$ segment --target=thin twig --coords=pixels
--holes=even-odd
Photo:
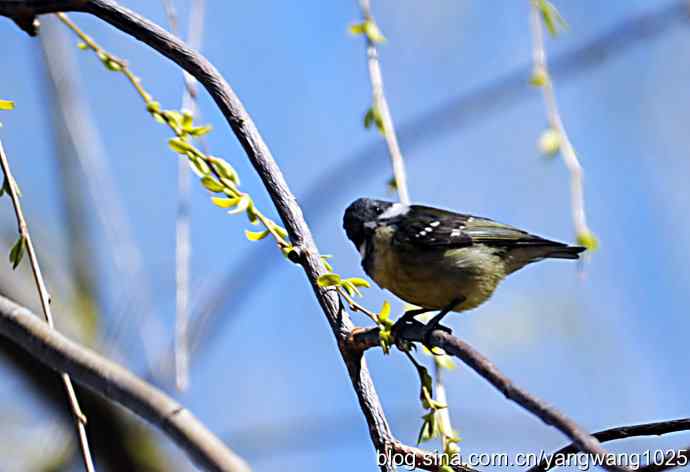
[[[612,428],[591,434],[601,442],[605,442],[641,436],[659,436],[675,432],[690,430],[690,417],[681,419],[649,423],[634,425]],[[557,465],[554,461],[545,458],[537,465],[529,469],[527,472],[546,472]],[[572,454],[576,454],[579,450],[573,443],[558,450],[550,455],[551,458],[558,457],[565,457]]]
[[[49,327],[53,330],[55,329],[50,304],[50,297],[39,264],[37,256],[22,209],[16,183],[12,174],[1,139],[0,142],[0,165],[8,183],[6,189],[11,199],[17,221],[19,236],[23,241],[30,263],[38,293],[44,317]],[[62,371],[61,375],[75,421],[85,469],[89,472],[93,472],[94,468],[85,428],[87,419],[80,407],[70,377]]]
[[[372,90],[373,108],[380,116],[382,123],[384,137],[388,148],[393,170],[397,193],[402,204],[409,204],[410,200],[404,161],[387,101],[385,97],[381,68],[376,45],[369,36],[365,33],[366,46],[369,74]],[[360,9],[365,22],[373,22],[369,0],[359,0]]]
[[[130,372],[125,368],[74,342],[49,327],[26,308],[0,296],[0,334],[19,346],[28,353],[55,370],[68,373],[81,384],[108,399],[118,403],[157,427],[190,455],[193,461],[208,471],[241,472],[250,472],[247,463],[227,447],[186,409],[176,401]]]
[[[558,134],[561,153],[570,174],[571,202],[572,216],[576,234],[579,240],[592,241],[592,233],[587,223],[585,208],[583,182],[583,170],[567,133],[560,114],[552,80],[549,73],[544,43],[544,35],[541,16],[536,0],[529,0],[531,5],[530,14],[530,22],[533,46],[533,58],[534,72],[544,78],[542,88],[547,117],[550,128]]]

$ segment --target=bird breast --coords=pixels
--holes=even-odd
[[[480,305],[490,297],[498,284],[506,276],[504,264],[492,248],[480,245],[445,250],[441,249],[395,248],[391,244],[395,229],[391,227],[379,227],[371,240],[374,247],[369,253],[369,260],[364,263],[367,272],[379,286],[389,290],[406,302],[425,308],[441,310],[455,299],[465,299],[454,311],[464,311]]]

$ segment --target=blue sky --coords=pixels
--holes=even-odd
[[[690,273],[689,170],[690,38],[687,23],[674,25],[575,77],[555,83],[563,119],[586,172],[586,202],[590,223],[602,245],[582,266],[560,261],[535,265],[510,277],[486,305],[448,320],[456,333],[494,361],[514,381],[593,430],[624,424],[688,416],[687,340]],[[234,293],[219,315],[223,319],[195,359],[191,389],[178,397],[258,470],[373,470],[373,454],[367,431],[331,334],[299,269],[282,261],[269,241],[250,243],[243,237],[244,218],[228,216],[208,202],[207,191],[193,186],[193,300],[197,302],[233,267],[239,277],[252,267],[236,268],[248,251],[255,251],[265,271],[250,290]],[[387,197],[388,161],[376,133],[362,128],[362,117],[371,100],[362,40],[347,35],[347,26],[359,18],[356,1],[333,2],[209,2],[203,52],[228,80],[256,122],[299,201],[326,173],[368,148],[370,159],[319,195],[318,207],[303,208],[322,252],[333,254],[339,273],[362,276],[358,256],[341,229],[341,212],[359,196]],[[538,154],[535,143],[546,122],[540,94],[524,79],[525,97],[479,118],[425,124],[430,129],[445,126],[449,131],[420,138],[406,154],[412,200],[491,217],[555,239],[573,241],[567,173],[561,159],[547,160]],[[396,123],[406,123],[460,96],[470,94],[531,61],[527,2],[373,0],[374,14],[388,41],[380,50],[387,95]],[[126,332],[125,363],[139,373],[146,372],[137,334],[150,318],[165,328],[149,343],[159,350],[171,339],[174,315],[174,242],[177,158],[167,149],[168,130],[152,121],[123,77],[105,71],[93,55],[77,51],[78,74],[105,146],[108,170],[122,201],[153,292],[154,313],[134,313]],[[3,115],[0,133],[24,195],[24,204],[40,250],[59,261],[64,241],[64,213],[59,202],[51,114],[39,44],[5,20],[0,23],[1,98],[15,100],[18,109]],[[446,376],[451,413],[465,452],[507,452],[548,450],[565,443],[563,436],[507,401],[474,373],[461,366]],[[177,68],[145,46],[88,16],[75,14],[71,17],[113,53],[124,58],[164,108],[179,107],[182,82]],[[366,357],[395,434],[403,441],[414,443],[421,416],[415,373],[404,357],[371,351]],[[570,29],[546,45],[550,59],[570,51],[626,19],[671,4],[666,1],[556,2]],[[276,215],[265,192],[233,135],[207,95],[201,94],[203,120],[215,126],[207,141],[211,153],[225,158],[239,170],[243,186],[268,214]],[[128,296],[115,272],[103,229],[90,213],[107,327]],[[612,444],[614,451],[687,444],[685,436]],[[160,25],[166,22],[159,2],[125,2]],[[371,308],[395,297],[372,287],[364,300]],[[6,201],[0,219],[6,232],[12,230],[12,213]],[[0,391],[7,398],[24,387],[7,383]]]

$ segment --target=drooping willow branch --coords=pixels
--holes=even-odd
[[[11,171],[10,166],[1,141],[0,142],[0,164],[4,176],[3,191],[8,193],[14,209],[19,233],[19,238],[10,252],[10,258],[15,268],[20,264],[24,250],[27,253],[37,289],[42,310],[47,325],[51,330],[55,329],[53,319],[50,296],[39,264],[37,254],[25,219],[20,201],[19,190]],[[71,379],[67,373],[60,372],[70,406],[73,414],[85,469],[89,472],[94,472],[94,466],[85,427],[87,419],[80,407]]]

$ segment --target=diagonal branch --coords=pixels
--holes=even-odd
[[[501,392],[508,398],[539,418],[545,423],[554,427],[571,439],[579,451],[585,452],[601,459],[604,466],[609,470],[615,471],[628,470],[626,468],[608,464],[605,460],[609,453],[603,448],[598,440],[582,428],[574,421],[562,413],[516,385],[497,368],[491,361],[462,340],[438,329],[427,332],[418,325],[404,327],[400,333],[401,338],[413,342],[427,342],[430,347],[437,347],[442,349],[449,355],[457,357]],[[379,328],[360,329],[352,331],[349,341],[353,349],[362,352],[367,349],[380,346]]]
[[[80,383],[111,400],[120,404],[163,430],[170,438],[187,451],[196,462],[208,470],[248,472],[250,468],[242,459],[231,451],[215,436],[210,432],[188,411],[174,400],[117,364],[70,340],[48,326],[27,309],[0,295],[0,335],[4,336],[41,361],[52,368],[70,375]]]
[[[592,436],[596,438],[601,442],[605,442],[633,437],[646,436],[659,436],[675,432],[690,430],[690,417],[681,419],[649,423],[627,426],[613,428],[593,433]],[[527,472],[546,472],[556,466],[553,462],[545,458],[537,465],[529,469]],[[573,443],[562,448],[550,455],[551,457],[555,457],[559,456],[564,457],[578,452],[577,448]],[[640,469],[650,470],[645,467]]]

